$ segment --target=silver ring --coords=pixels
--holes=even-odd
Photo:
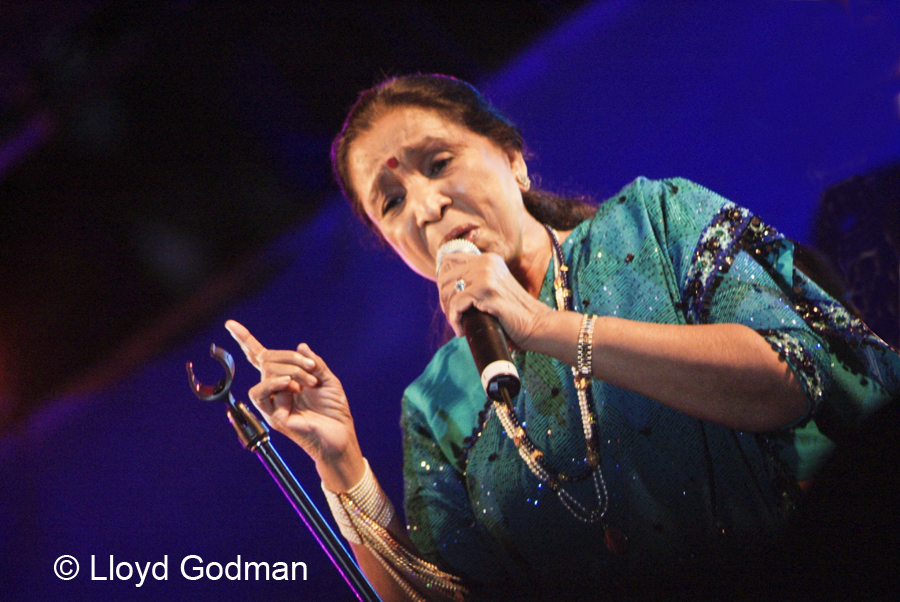
[[[455,283],[455,290],[459,292],[460,292],[464,291],[466,287],[466,282],[462,279],[458,279]]]

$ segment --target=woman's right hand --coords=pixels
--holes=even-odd
[[[261,372],[261,381],[249,390],[249,397],[271,426],[300,445],[316,463],[317,469],[327,489],[335,492],[346,491],[359,482],[365,470],[346,396],[340,382],[321,358],[304,343],[295,350],[268,350],[240,323],[230,320],[224,325],[233,338],[239,343],[249,362]]]

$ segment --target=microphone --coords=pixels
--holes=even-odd
[[[487,396],[493,400],[508,403],[520,391],[520,380],[518,372],[512,361],[504,332],[496,318],[479,310],[473,306],[462,314],[461,323]],[[452,253],[464,253],[480,255],[480,250],[470,241],[463,239],[454,239],[442,245],[438,250],[436,262],[438,273],[445,256]]]

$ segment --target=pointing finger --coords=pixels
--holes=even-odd
[[[239,345],[250,363],[259,370],[262,363],[260,358],[262,354],[266,349],[243,325],[233,320],[228,320],[225,324],[225,328]]]

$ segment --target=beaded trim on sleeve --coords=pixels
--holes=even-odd
[[[801,278],[795,278],[792,301],[794,308],[808,326],[815,332],[830,342],[836,357],[851,373],[862,375],[869,372],[860,354],[860,346],[865,345],[878,348],[890,348],[887,344],[868,328],[866,324],[852,314],[841,304],[827,298],[814,299],[807,295]],[[877,371],[873,376],[877,376]]]
[[[779,355],[780,360],[787,362],[794,370],[794,374],[801,380],[809,398],[813,400],[813,408],[823,396],[823,388],[820,375],[811,356],[798,339],[782,331],[763,329],[756,330]]]
[[[703,232],[695,250],[687,285],[685,289],[685,313],[689,322],[698,324],[707,322],[712,298],[724,276],[730,269],[738,252],[743,249],[758,259],[767,256],[782,246],[782,237],[775,229],[767,226],[756,216],[751,214],[748,210],[728,202],[713,219]]]

